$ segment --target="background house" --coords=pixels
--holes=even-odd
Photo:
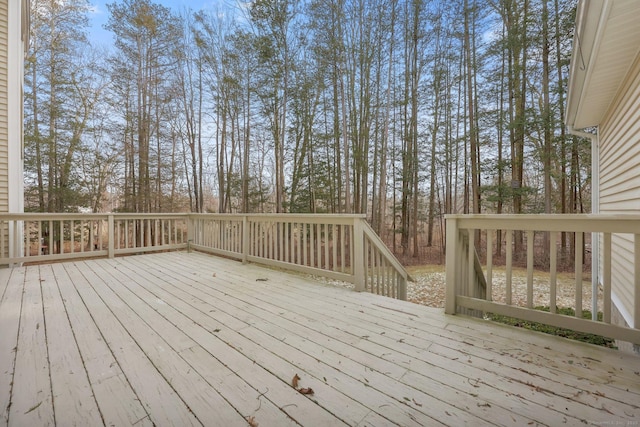
[[[593,198],[592,213],[611,214],[640,214],[640,25],[640,0],[581,0],[577,7],[576,25],[569,81],[566,122],[571,132],[578,135],[591,137],[593,144],[593,174],[592,178]],[[634,235],[615,235],[612,240],[612,301],[615,307],[612,313],[612,319],[615,323],[640,328],[640,306],[632,304],[640,289],[640,242],[634,241]],[[598,250],[599,238],[594,240],[594,259],[600,259]],[[599,262],[594,262],[594,278],[600,279]]]

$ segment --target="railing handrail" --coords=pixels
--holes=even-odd
[[[640,215],[629,214],[511,214],[450,214],[445,216],[445,220],[454,219],[458,222],[458,228],[465,229],[477,229],[535,231],[576,232],[607,232],[619,234],[635,234],[640,233]],[[499,220],[499,224],[496,224],[495,220]]]

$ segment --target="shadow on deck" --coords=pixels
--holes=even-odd
[[[443,311],[389,298],[320,284],[302,277],[194,252],[176,252],[128,257],[0,269],[0,425],[208,425],[231,426],[420,425],[494,424],[499,425],[636,425],[640,423],[640,359],[633,355],[462,316],[445,315]],[[302,394],[291,385],[295,375],[299,376],[298,388],[313,389],[313,394]]]

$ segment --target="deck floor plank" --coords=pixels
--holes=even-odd
[[[566,353],[554,352],[554,347],[562,347],[563,339],[540,334],[529,334],[540,340],[541,344],[523,342],[520,338],[522,334],[514,333],[514,328],[480,321],[475,324],[468,319],[463,319],[466,323],[454,333],[445,334],[441,328],[433,339],[454,343],[457,351],[476,344],[480,348],[490,347],[486,361],[490,361],[505,354],[513,349],[513,343],[520,341],[517,351],[523,361],[540,370],[533,375],[520,381],[528,387],[545,390],[553,389],[554,393],[589,405],[599,403],[603,400],[612,400],[613,404],[608,404],[607,408],[618,407],[616,414],[632,411],[637,408],[615,403],[624,401],[624,395],[638,391],[640,377],[637,373],[637,366],[623,357],[619,369],[617,381],[611,381],[612,373],[610,367],[604,366],[597,360],[598,347],[580,343],[575,344],[582,347],[580,354],[565,359],[566,366],[558,366],[557,362],[562,360]],[[379,311],[377,317],[367,314],[368,307],[362,306],[353,315],[352,319],[371,318],[371,323],[364,326],[369,328],[373,340],[387,341],[392,348],[402,348],[404,343],[400,344],[380,334],[379,326],[385,331],[389,330],[388,323],[378,323]],[[401,340],[415,340],[414,332],[424,335],[424,331],[429,329],[416,318],[404,316],[406,304],[402,310],[385,312],[404,317],[404,323],[400,323],[405,330],[395,330],[395,335],[402,337]],[[566,378],[558,373],[567,369],[575,371],[578,382],[572,377],[567,378],[568,384],[559,383],[558,379]],[[510,381],[524,372],[521,366],[516,366],[506,379]],[[349,310],[349,306],[342,304],[337,312],[334,305],[330,303],[328,310],[332,310],[337,315]],[[441,327],[454,327],[459,317],[447,316],[453,322],[441,323]],[[396,300],[384,299],[384,306],[396,304]],[[274,286],[285,287],[280,279]],[[601,379],[595,383],[599,390],[594,390],[594,379]],[[506,342],[511,343],[506,350],[503,344]],[[576,393],[576,389],[588,391],[584,393]],[[354,346],[363,340],[355,339]],[[555,366],[556,370],[549,370],[549,366]],[[327,296],[326,291],[317,297]],[[482,341],[477,338],[478,334],[482,334]],[[495,342],[495,346],[490,348],[491,342]],[[581,366],[584,371],[576,371]],[[498,365],[498,370],[504,370]],[[422,327],[415,328],[416,324]],[[313,287],[316,292],[318,287]],[[554,358],[549,358],[550,353]]]
[[[215,390],[216,396],[204,399],[210,407],[205,409],[203,416],[215,416],[215,422],[222,422],[226,419],[215,411],[220,410],[229,410],[236,407],[243,418],[257,417],[270,425],[286,425],[292,422],[287,415],[268,403],[262,404],[259,400],[260,393],[256,390],[250,391],[236,374],[226,366],[218,361],[199,344],[211,341],[218,341],[214,348],[216,352],[220,350],[219,341],[212,332],[207,332],[197,335],[197,341],[190,337],[188,332],[194,323],[192,319],[180,314],[172,307],[173,303],[171,299],[167,301],[151,293],[147,288],[156,284],[144,283],[149,280],[134,271],[124,272],[125,268],[104,262],[94,263],[94,271],[98,274],[106,274],[118,280],[130,293],[122,293],[121,298],[129,303],[136,302],[135,310],[148,325],[157,332],[161,332],[176,353],[182,357],[189,366],[192,372],[199,375]],[[231,415],[226,415],[229,425],[240,423],[235,412]],[[190,402],[198,399],[182,391],[183,398]],[[191,380],[189,384],[196,385],[200,380]],[[173,341],[169,337],[183,334]],[[213,420],[202,420],[209,426]],[[201,387],[193,387],[200,394]],[[188,339],[188,345],[184,345],[185,339]],[[140,305],[147,304],[146,308]],[[240,400],[243,405],[238,405]],[[260,410],[256,411],[257,406]]]
[[[243,422],[241,416],[194,370],[179,356],[180,352],[197,344],[151,308],[123,285],[122,281],[128,279],[122,277],[115,268],[104,270],[100,260],[85,265],[85,269],[89,267],[96,278],[94,289],[143,352],[172,390],[184,403],[185,407],[204,425],[212,425],[216,423],[232,426]]]
[[[358,361],[354,356],[354,347],[342,343],[330,337],[336,332],[334,322],[342,323],[343,318],[324,316],[319,310],[312,318],[306,319],[294,315],[292,320],[288,320],[292,311],[298,310],[294,300],[303,300],[298,294],[290,301],[282,301],[280,296],[272,300],[272,295],[260,293],[261,301],[267,304],[253,305],[246,303],[251,299],[243,299],[242,304],[231,299],[226,300],[236,311],[261,315],[255,325],[268,336],[282,342],[286,341],[288,345],[301,350],[311,357],[318,354],[322,354],[323,363],[348,374],[368,387],[375,388],[402,403],[409,402],[417,407],[438,407],[441,412],[437,415],[437,419],[447,418],[447,413],[463,414],[470,411],[472,419],[481,418],[487,419],[513,418],[517,421],[526,423],[532,419],[521,418],[511,410],[500,407],[499,403],[504,393],[496,394],[488,406],[485,400],[478,405],[477,390],[473,390],[467,397],[471,397],[473,402],[465,402],[465,393],[458,390],[450,390],[446,382],[435,382],[424,376],[418,391],[399,379],[407,373],[407,369],[399,367],[362,351]],[[456,401],[451,403],[440,400],[434,396],[446,395],[448,391],[458,394]],[[212,286],[222,287],[227,278],[220,275]],[[231,289],[225,289],[217,298],[225,300],[231,295]],[[244,293],[242,288],[234,287],[234,298]],[[302,313],[315,303],[310,301],[303,304]],[[399,381],[389,382],[390,376]],[[254,291],[262,285],[254,284]],[[458,422],[470,421],[463,418]],[[395,389],[388,386],[395,383]],[[485,393],[483,399],[489,398]],[[349,327],[354,328],[353,322]]]
[[[90,286],[82,274],[70,263],[58,264],[52,266],[65,307],[67,315],[71,324],[79,351],[82,356],[84,365],[96,400],[101,412],[104,424],[108,426],[130,425],[145,426],[152,424],[147,411],[143,407],[106,342],[87,307],[75,287],[86,287]]]
[[[195,252],[168,253],[14,268],[0,273],[0,397],[0,425],[83,425],[248,425],[250,419],[262,426],[279,425],[370,425],[566,425],[638,423],[640,419],[640,359],[632,355],[463,316],[446,316],[439,310],[316,282],[303,276],[231,261]],[[314,388],[315,395],[303,396],[290,385],[294,374],[301,376],[300,386]]]
[[[224,303],[220,300],[194,290],[187,294],[191,306],[170,293],[181,294],[180,289],[172,289],[171,283],[175,282],[170,274],[153,279],[153,292],[167,303],[166,307],[172,306],[181,310],[194,322],[203,326],[209,325],[209,331],[225,345],[209,346],[210,351],[227,366],[234,367],[234,371],[245,373],[249,367],[252,374],[242,376],[256,386],[256,390],[285,409],[290,417],[296,420],[315,420],[316,425],[335,425],[335,417],[322,409],[292,388],[290,383],[297,370],[295,366],[276,357],[265,356],[269,361],[268,369],[257,370],[256,367],[265,366],[256,359],[268,353],[263,344],[250,341],[237,332],[251,327],[250,323],[241,321],[224,311]],[[322,393],[325,399],[333,400],[337,405],[348,406],[349,410],[342,419],[349,423],[357,424],[366,419],[373,425],[385,425],[383,418],[374,416],[368,408],[360,407],[357,401],[352,401],[348,396],[340,395],[332,390],[324,390],[332,393]],[[136,271],[143,271],[149,267],[139,264],[133,266],[132,275]],[[211,341],[206,336],[198,338],[199,342],[206,346]],[[279,372],[279,382],[275,384],[269,376]],[[147,271],[148,275],[158,274],[156,268],[150,267]],[[193,333],[201,335],[201,331],[185,325]],[[316,391],[325,385],[319,384],[312,388]],[[193,300],[193,296],[201,296],[202,300]],[[199,311],[194,307],[203,307],[205,311]],[[267,382],[272,385],[265,388]],[[204,300],[211,301],[205,305]]]
[[[45,321],[43,312],[40,276],[38,265],[26,270],[24,282],[20,324],[16,354],[15,368],[9,414],[9,425],[20,426],[55,425],[47,347]]]
[[[88,376],[71,328],[59,290],[56,278],[50,265],[40,265],[40,280],[42,291],[43,307],[47,338],[47,349],[49,361],[53,402],[57,423],[61,425],[78,425],[95,426],[103,423],[99,409],[89,382]]]
[[[86,262],[74,262],[73,265],[80,270],[88,286],[80,286],[76,288],[84,302],[92,314],[94,320],[111,351],[145,409],[151,421],[157,425],[173,425],[177,426],[202,425],[197,419],[178,395],[158,372],[157,368],[135,340],[128,332],[118,317],[112,311],[113,307],[108,305],[95,288],[106,288],[105,284],[86,267]]]
[[[287,354],[287,360],[294,365],[295,369],[289,371],[289,379],[294,373],[303,371],[312,376],[314,380],[310,387],[315,390],[322,385],[330,384],[336,391],[343,393],[343,397],[329,401],[317,397],[316,401],[339,416],[341,409],[346,417],[354,409],[345,405],[345,399],[349,396],[359,396],[359,400],[368,405],[369,410],[378,412],[399,420],[404,425],[414,425],[417,419],[429,417],[416,409],[409,406],[404,398],[397,395],[392,397],[385,393],[372,387],[364,381],[353,378],[336,367],[327,364],[325,358],[329,354],[323,354],[322,362],[318,359],[318,355],[310,355],[292,345],[282,343],[283,338],[270,335],[263,330],[267,319],[256,316],[254,312],[261,309],[256,306],[245,305],[230,294],[223,295],[211,287],[204,286],[200,283],[191,281],[190,285],[204,294],[208,298],[222,303],[220,310],[227,310],[227,314],[239,316],[253,327],[242,329],[240,332],[245,338],[276,355]],[[443,416],[448,404],[437,402],[443,406]],[[364,371],[369,368],[360,365],[358,371]],[[294,334],[288,330],[286,335],[293,338]],[[258,363],[272,363],[266,359]],[[240,293],[239,288],[234,289]],[[437,421],[432,418],[432,423]],[[317,396],[322,395],[318,391]],[[183,280],[189,281],[187,277]]]
[[[599,416],[603,412],[623,417],[638,412],[637,404],[630,405],[624,402],[625,398],[620,396],[620,390],[625,396],[628,402],[628,393],[636,393],[640,388],[636,366],[633,359],[621,357],[628,370],[618,369],[622,372],[616,372],[617,377],[615,383],[611,378],[611,367],[606,368],[606,381],[594,388],[588,372],[580,372],[578,378],[580,387],[575,388],[575,384],[566,386],[553,380],[562,377],[557,374],[561,371],[553,372],[548,371],[549,364],[546,359],[535,366],[546,372],[548,378],[538,375],[523,379],[518,377],[524,370],[522,366],[516,367],[506,374],[500,364],[494,364],[496,377],[502,384],[502,389],[505,394],[516,394],[520,385],[524,392],[528,392],[532,399],[544,408],[551,407],[557,407],[566,417],[571,418],[577,416],[584,420]],[[493,361],[497,357],[504,354],[504,343],[509,347],[513,347],[513,341],[516,336],[521,340],[525,350],[518,350],[523,354],[532,354],[527,351],[534,348],[539,352],[554,353],[554,349],[545,344],[552,344],[555,340],[560,348],[566,341],[556,337],[551,337],[537,333],[522,334],[521,330],[479,321],[474,324],[465,318],[448,316],[457,320],[462,319],[466,320],[466,332],[471,335],[457,339],[468,349],[473,332],[477,335],[477,329],[497,343],[494,354],[488,358],[484,363]],[[603,369],[602,365],[597,359],[597,354],[605,350],[597,347],[581,343],[575,343],[576,347],[583,348],[581,356],[573,355],[572,360],[581,360],[585,370],[594,369],[598,371]],[[389,336],[381,335],[385,332],[373,328],[371,336],[379,340],[389,340]],[[530,344],[531,348],[527,348],[527,343],[522,340],[522,336],[534,335],[536,344]],[[287,315],[296,310],[295,299],[302,300],[293,295],[293,301],[287,305]],[[405,343],[392,342],[388,345],[395,348],[402,347]],[[561,360],[566,353],[557,352],[554,356],[556,360]],[[566,400],[564,405],[557,405],[557,397],[562,397]],[[257,282],[253,287],[270,286],[263,282]],[[494,329],[508,338],[501,341]],[[416,322],[411,318],[407,323],[407,327],[412,327]],[[420,361],[420,350],[411,356]],[[330,305],[323,308],[335,311],[336,305]],[[284,286],[279,275],[276,286]],[[286,300],[289,295],[283,291],[281,298]],[[353,329],[353,322],[344,329],[348,331]],[[479,342],[479,347],[487,346],[487,341]],[[426,350],[432,343],[426,343],[421,350]],[[609,383],[614,383],[619,389],[609,387]],[[341,304],[340,311],[344,311],[347,305]],[[304,309],[308,311],[310,303],[305,303]],[[529,415],[534,415],[538,412],[527,410]],[[304,301],[313,301],[313,298],[308,298]],[[389,301],[396,302],[385,298],[385,303]],[[495,380],[490,385],[496,386]],[[395,331],[402,336],[403,332]],[[416,337],[408,337],[414,341]],[[360,315],[365,317],[360,309]],[[357,321],[357,316],[351,320]],[[459,367],[454,370],[459,373]],[[636,371],[630,371],[634,366]],[[341,313],[335,312],[336,317]],[[353,299],[353,292],[349,295]],[[316,292],[318,287],[313,287]],[[440,335],[438,339],[443,340]],[[318,312],[316,316],[322,314]]]
[[[417,372],[406,376],[414,386],[418,386],[422,390],[430,390],[431,396],[422,395],[411,399],[415,402],[427,399],[428,406],[433,406],[436,402],[442,411],[441,417],[455,409],[457,413],[468,411],[478,418],[514,420],[524,424],[533,419],[539,419],[540,410],[553,406],[555,399],[538,391],[541,387],[529,384],[514,382],[509,378],[496,377],[498,381],[491,384],[483,383],[478,379],[481,373],[465,377],[457,374],[461,368],[455,367],[450,371],[440,372],[443,382],[433,381],[438,367],[432,365],[428,378]],[[272,294],[262,292],[259,288],[266,286],[259,283],[253,285],[252,298],[256,299],[256,291],[260,296],[260,301],[268,304],[254,305],[234,305],[238,311],[256,313],[273,304],[275,311],[264,315],[258,323],[262,330],[297,348],[305,348],[306,354],[322,353],[324,362],[331,361],[332,352],[331,335],[345,323],[343,318],[337,312],[332,316],[324,316],[321,310],[314,311],[314,302],[307,298],[302,310],[295,304],[296,300],[304,300],[298,295],[279,295],[277,299],[272,299]],[[367,372],[367,385],[373,388],[376,377],[392,367],[386,366],[379,373],[371,370],[376,358],[368,356],[361,366],[349,363],[353,356],[352,351],[349,356],[334,361],[333,367],[339,367],[346,372]],[[587,413],[582,416],[597,415],[590,412],[591,408],[569,400],[565,403],[564,416],[577,422],[571,413]],[[505,401],[504,397],[509,394],[518,394],[539,405],[535,405],[501,408]],[[350,319],[345,330],[365,338],[360,341],[366,341],[369,337],[368,332],[358,329],[357,319]],[[432,402],[432,396],[448,395],[457,393],[456,408],[452,408],[444,401]],[[321,345],[314,345],[309,339],[309,330],[314,328],[324,334],[326,341]],[[312,317],[304,319],[299,316],[288,323],[282,318],[287,318],[297,309],[302,316],[308,309],[314,313]],[[380,334],[383,339],[388,339],[392,341],[385,350],[390,353],[394,352],[393,347],[406,344]],[[224,286],[228,278],[218,277],[213,286]],[[417,361],[424,349],[415,348],[411,356]],[[462,362],[443,360],[442,366],[462,364]],[[278,322],[268,331],[264,331],[271,318]],[[448,383],[454,382],[456,377],[459,378],[457,389],[451,390]],[[234,297],[243,293],[243,289],[234,286]],[[231,294],[231,289],[226,289],[220,299]],[[402,397],[403,391],[401,387],[394,395]],[[379,384],[389,384],[384,378],[380,378]],[[479,401],[476,397],[479,393],[485,401]],[[482,390],[478,390],[479,384],[487,385]],[[306,324],[306,329],[301,329],[301,324]],[[228,300],[229,304],[234,304],[233,300]],[[362,370],[363,365],[370,370]],[[519,414],[527,418],[519,419]],[[319,338],[317,342],[322,342],[323,338]],[[432,344],[427,341],[425,347]],[[386,390],[392,392],[387,385]],[[414,341],[419,339],[411,336]],[[404,394],[408,394],[405,387]]]
[[[9,412],[11,397],[11,390],[13,382],[18,335],[20,323],[21,301],[22,299],[25,269],[3,269],[0,274],[4,283],[0,297],[0,417],[0,425],[8,423]],[[10,279],[13,285],[8,287]]]

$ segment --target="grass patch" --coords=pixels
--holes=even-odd
[[[617,348],[615,344],[615,340],[598,335],[579,332],[573,330],[547,325],[542,323],[532,322],[516,318],[490,313],[488,313],[488,319],[500,323],[532,330],[562,337],[593,344],[610,348]],[[574,317],[575,311],[571,308],[558,308],[556,313]],[[582,318],[587,319],[592,319],[591,310],[582,310]],[[538,306],[533,309],[549,312],[549,306]],[[602,321],[603,313],[599,311],[597,315],[598,321]]]

